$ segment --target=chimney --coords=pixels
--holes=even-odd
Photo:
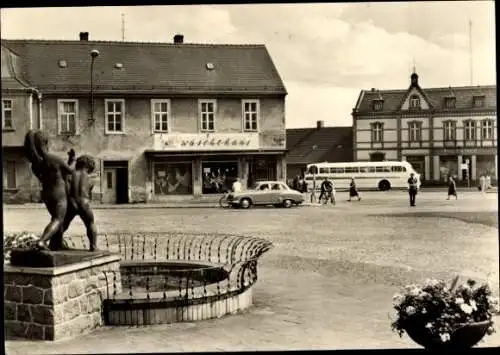
[[[324,127],[324,121],[322,120],[318,120],[317,123],[317,129],[320,129]]]
[[[81,42],[82,41],[88,41],[89,39],[89,32],[80,32],[79,37]]]
[[[180,34],[176,34],[173,39],[174,40],[174,44],[182,44],[183,42],[184,36]]]

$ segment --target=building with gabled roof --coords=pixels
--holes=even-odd
[[[352,127],[325,127],[322,121],[317,121],[317,128],[303,128],[287,129],[287,150],[286,159],[288,180],[292,179],[296,176],[303,176],[307,164],[321,162],[348,162],[353,160],[353,151],[352,147],[353,137],[353,132]]]
[[[410,80],[410,85],[407,89],[389,90],[378,90],[374,89],[361,91],[352,113],[354,134],[354,159],[359,161],[378,160],[408,160],[420,174],[423,182],[445,182],[448,176],[456,176],[459,181],[476,181],[482,175],[490,175],[495,181],[497,176],[497,131],[496,86],[471,86],[432,88],[420,87],[418,74],[412,73]]]
[[[87,33],[83,31],[77,41],[47,40],[19,40],[1,39],[2,51],[8,51],[16,61],[20,80],[38,91],[41,99],[39,120],[32,120],[31,128],[42,128],[49,133],[52,150],[64,157],[71,147],[79,154],[90,154],[98,160],[93,198],[106,203],[121,203],[194,197],[223,191],[236,177],[247,183],[257,179],[283,179],[287,176],[284,155],[286,150],[285,115],[284,103],[287,92],[265,45],[230,45],[185,43],[182,35],[175,35],[173,43],[90,41]],[[2,131],[2,138],[20,146],[27,128]],[[16,104],[12,111],[15,123],[27,121],[23,115],[18,116],[23,107]],[[13,102],[9,93],[3,89],[8,80],[2,76],[2,102]]]

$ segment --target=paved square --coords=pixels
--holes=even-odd
[[[422,192],[417,196],[417,207],[409,207],[405,192],[364,192],[362,201],[347,202],[343,193],[339,193],[337,206],[305,206],[291,209],[257,208],[246,210],[229,210],[209,208],[107,209],[95,210],[99,232],[124,231],[169,231],[233,233],[265,237],[274,243],[274,248],[263,257],[259,265],[259,275],[254,294],[254,307],[244,313],[207,321],[145,327],[107,327],[79,338],[57,342],[7,341],[7,354],[31,354],[131,352],[163,352],[380,348],[417,348],[416,344],[405,336],[401,339],[391,331],[389,317],[392,310],[392,294],[407,283],[421,281],[429,277],[440,277],[450,280],[457,274],[490,281],[497,297],[499,285],[499,250],[496,194],[481,195],[476,192],[464,192],[458,201],[446,201],[446,192]],[[4,207],[4,230],[41,232],[48,219],[45,209],[25,209]],[[479,346],[500,346],[500,334],[496,333],[482,341]],[[69,232],[84,234],[83,224],[76,220]]]

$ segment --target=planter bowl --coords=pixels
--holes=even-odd
[[[443,343],[441,340],[439,335],[435,336],[430,334],[425,328],[417,327],[409,327],[405,330],[410,338],[415,342],[427,349],[466,349],[471,348],[479,342],[486,334],[488,327],[492,325],[492,321],[482,321],[480,322],[469,323],[463,324],[452,333],[450,335],[450,341]]]

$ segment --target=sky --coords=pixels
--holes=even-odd
[[[316,3],[165,6],[41,8],[1,8],[1,36],[7,39],[46,39],[77,40],[80,32],[90,32],[90,40],[122,40],[122,13],[125,20],[125,41],[171,42],[175,33],[183,34],[185,43],[265,44],[283,80],[288,93],[286,100],[286,128],[314,127],[319,119],[329,126],[348,126],[352,124],[351,112],[362,89],[408,89],[413,66],[419,75],[419,83],[423,88],[471,85],[470,63],[472,57],[472,85],[496,85],[495,15],[493,1],[413,1],[409,2],[368,3]],[[472,24],[469,37],[469,20]]]

